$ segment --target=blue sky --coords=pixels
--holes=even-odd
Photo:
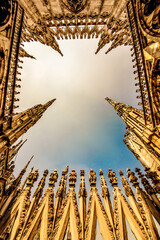
[[[51,173],[57,167],[59,174],[66,165],[70,165],[70,169],[75,168],[79,175],[79,169],[84,168],[88,172],[91,167],[98,173],[100,168],[104,171],[105,177],[109,167],[118,172],[118,168],[124,171],[128,167],[132,169],[141,166],[122,141],[125,130],[125,125],[117,115],[112,106],[104,100],[104,97],[109,97],[119,102],[122,102],[133,106],[137,106],[136,91],[134,84],[134,77],[129,47],[120,47],[114,50],[107,55],[105,53],[109,46],[107,46],[96,55],[94,53],[97,47],[98,39],[90,40],[62,40],[58,42],[64,55],[63,57],[49,47],[41,45],[40,43],[26,43],[25,48],[29,53],[35,56],[37,60],[27,59],[23,59],[22,81],[19,108],[19,112],[40,103],[44,103],[53,98],[57,99],[55,103],[46,111],[38,123],[25,134],[22,139],[29,139],[17,155],[16,162],[16,172],[17,174],[33,154],[34,156],[31,165],[39,169],[40,173],[47,167]]]

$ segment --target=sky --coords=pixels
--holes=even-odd
[[[15,169],[16,176],[33,154],[34,156],[30,166],[40,170],[40,177],[45,169],[49,169],[50,173],[57,169],[60,177],[63,169],[69,164],[69,170],[75,169],[78,175],[77,184],[77,190],[79,186],[79,169],[85,169],[86,175],[86,183],[89,188],[87,176],[91,167],[97,174],[97,182],[100,183],[99,174],[99,168],[103,170],[108,186],[110,185],[107,178],[108,169],[111,168],[116,172],[118,178],[118,170],[120,169],[126,173],[126,168],[130,168],[133,170],[141,165],[127,148],[123,142],[125,130],[125,125],[111,105],[103,97],[109,97],[117,101],[137,107],[136,91],[132,65],[130,48],[126,46],[119,47],[106,55],[105,53],[109,46],[105,46],[96,56],[95,53],[99,39],[85,40],[63,40],[59,41],[60,48],[64,55],[63,57],[49,47],[36,42],[26,43],[24,45],[25,50],[36,58],[36,60],[23,58],[23,68],[21,72],[21,91],[18,111],[23,111],[37,104],[43,104],[56,97],[56,101],[48,109],[43,116],[20,140],[28,139],[16,156]]]
[[[63,40],[59,41],[60,48],[64,55],[63,57],[49,47],[36,42],[30,43],[25,43],[24,47],[26,51],[34,56],[37,60],[23,58],[23,68],[21,72],[21,90],[19,106],[19,111],[23,111],[39,103],[43,104],[56,97],[56,101],[48,109],[43,116],[22,138],[28,140],[18,154],[16,158],[16,172],[18,173],[22,167],[29,159],[33,155],[35,156],[31,163],[42,172],[45,167],[52,171],[56,168],[60,171],[69,165],[70,169],[75,168],[78,172],[82,168],[86,169],[86,173],[91,167],[97,172],[101,167],[106,173],[110,167],[117,172],[119,169],[124,170],[128,167],[133,169],[140,165],[133,155],[127,148],[122,140],[125,132],[125,125],[111,105],[103,97],[109,97],[116,101],[121,102],[137,107],[136,91],[134,83],[134,78],[129,46],[124,46],[119,47],[106,55],[105,52],[109,46],[104,47],[96,56],[95,52],[98,43],[98,39],[85,40]]]

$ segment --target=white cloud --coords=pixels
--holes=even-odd
[[[106,154],[106,151],[112,150],[117,146],[113,146],[111,136],[106,136],[105,145],[102,141],[108,128],[109,135],[111,128],[114,135],[114,125],[118,118],[115,112],[103,98],[107,96],[119,101],[136,106],[135,94],[134,79],[131,61],[128,47],[120,47],[105,56],[106,47],[97,55],[94,54],[98,40],[93,40],[77,40],[59,41],[64,57],[62,57],[56,52],[49,47],[36,43],[29,43],[25,44],[25,49],[31,54],[35,56],[37,60],[24,59],[22,74],[22,86],[20,98],[20,110],[26,109],[40,103],[44,103],[49,100],[56,97],[56,101],[47,111],[42,118],[26,135],[28,138],[28,142],[21,151],[20,158],[24,156],[28,159],[31,154],[35,154],[35,161],[39,168],[50,167],[55,165],[61,168],[67,163],[78,166],[84,163],[83,159],[87,159],[91,162],[91,157],[95,151]]]

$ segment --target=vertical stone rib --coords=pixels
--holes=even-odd
[[[119,240],[127,240],[127,235],[125,219],[124,211],[122,207],[122,204],[120,198],[120,192],[118,186],[117,178],[115,172],[113,172],[111,168],[110,170],[109,168],[108,173],[109,180],[113,187],[113,195],[114,213],[114,225],[116,234],[116,238]]]
[[[53,229],[54,229],[57,218],[58,211],[61,207],[62,203],[62,201],[65,197],[66,193],[66,184],[68,173],[68,165],[65,170],[62,171],[62,175],[61,179],[59,183],[59,186],[57,190],[56,194],[55,198],[56,197],[54,209],[54,214],[53,225]]]
[[[100,168],[99,172],[101,180],[101,194],[103,198],[105,209],[105,210],[107,214],[111,224],[114,230],[114,219],[112,206],[110,198],[110,194],[108,189],[106,181],[103,175],[103,172]]]
[[[38,171],[35,171],[35,173],[31,174],[28,180],[26,188],[22,192],[18,198],[17,200],[19,203],[18,208],[17,217],[14,223],[12,230],[10,234],[10,240],[15,240],[17,236],[18,233],[19,235],[19,231],[21,231],[24,221],[29,205],[29,199],[31,192],[31,188],[32,188],[35,181],[37,180],[38,176]]]
[[[85,227],[86,211],[86,201],[87,193],[85,185],[85,176],[84,178],[85,173],[84,170],[80,170],[80,174],[81,178],[80,182],[79,195],[78,193],[79,199],[79,208],[80,218],[82,226],[82,240],[86,239],[85,238],[85,233],[84,231]]]
[[[53,214],[54,209],[53,204],[53,200],[54,194],[53,189],[55,185],[55,182],[57,182],[58,174],[57,175],[57,170],[56,170],[50,175],[49,180],[49,186],[45,193],[43,197],[41,205],[42,204],[46,205],[44,207],[44,208],[41,219],[40,232],[40,240],[48,240],[49,237],[51,233],[52,228]]]
[[[43,190],[45,183],[46,178],[48,174],[48,170],[45,170],[43,174],[43,176],[38,185],[37,189],[36,189],[31,202],[26,215],[25,218],[25,220],[23,224],[23,229],[22,227],[21,233],[19,237],[20,240],[22,236],[27,225],[30,221],[33,215],[38,203],[40,198],[41,198]]]

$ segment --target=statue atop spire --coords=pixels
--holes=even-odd
[[[92,170],[94,169],[91,169],[88,174],[89,178],[90,186],[92,187],[96,187],[96,179],[97,181],[96,172]]]

